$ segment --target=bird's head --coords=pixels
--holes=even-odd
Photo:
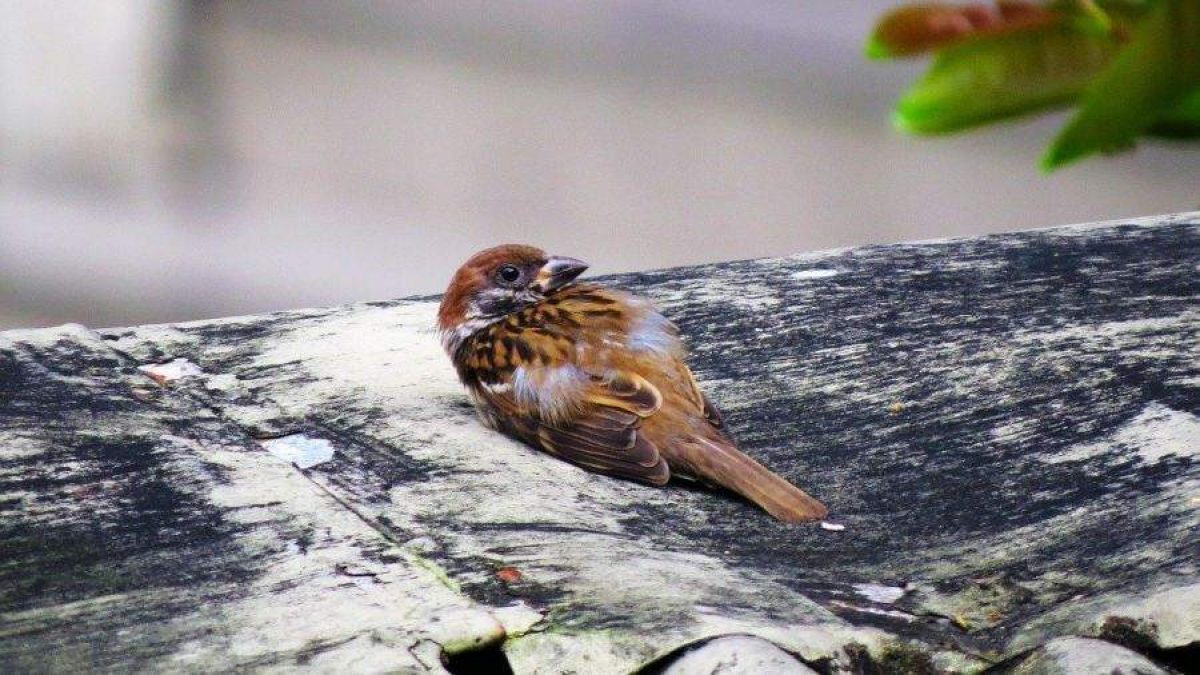
[[[455,273],[442,300],[438,315],[438,326],[444,346],[451,355],[466,338],[481,329],[543,299],[571,282],[588,268],[588,264],[573,258],[547,255],[544,251],[530,246],[510,244],[487,249],[472,256]]]

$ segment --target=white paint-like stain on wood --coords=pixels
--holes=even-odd
[[[896,618],[906,622],[911,622],[916,621],[917,617],[902,611],[887,609],[866,605],[857,605],[838,600],[833,600],[829,603],[834,606],[852,610],[858,612]]]
[[[283,437],[258,441],[269,453],[302,469],[307,469],[331,460],[335,454],[335,449],[331,442],[325,439],[311,437],[301,434],[296,434]]]
[[[157,383],[163,384],[188,377],[194,377],[205,374],[200,367],[188,360],[180,358],[164,363],[154,363],[143,366],[138,366],[138,370],[148,375]]]
[[[891,604],[895,602],[905,595],[906,590],[901,587],[878,584],[866,583],[854,584],[853,587],[858,593],[869,600],[883,604]]]
[[[839,275],[840,271],[836,269],[811,269],[807,270],[803,270],[791,273],[791,278],[799,280],[816,280],[830,278]]]

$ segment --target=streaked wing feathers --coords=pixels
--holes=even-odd
[[[551,454],[589,470],[658,485],[666,484],[670,477],[670,469],[657,448],[638,432],[643,420],[657,411],[662,406],[662,395],[652,384],[636,374],[617,372],[602,376],[593,376],[575,415],[568,420],[552,420],[539,417],[534,411],[523,410],[512,402],[510,396],[486,392],[485,398],[510,418],[513,430]]]
[[[639,375],[627,372],[615,371],[603,377],[593,376],[594,386],[587,396],[587,401],[596,405],[613,407],[630,412],[642,418],[648,417],[660,409],[663,402],[662,395],[654,385]]]
[[[655,447],[635,432],[631,434],[633,442],[629,448],[617,450],[611,447],[597,445],[562,431],[543,426],[539,431],[539,440],[546,451],[582,467],[598,472],[655,484],[664,484],[670,479],[669,469]]]

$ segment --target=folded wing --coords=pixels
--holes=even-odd
[[[486,401],[499,409],[512,421],[512,431],[527,441],[560,458],[592,471],[657,485],[665,484],[670,479],[670,469],[658,449],[639,432],[643,421],[658,411],[662,404],[662,395],[650,382],[635,373],[611,372],[602,375],[585,375],[588,379],[571,407],[577,412],[567,418],[540,415],[538,409],[520,405],[508,392],[484,391]]]

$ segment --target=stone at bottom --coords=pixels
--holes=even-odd
[[[779,675],[816,675],[813,671],[790,654],[767,640],[745,636],[733,636],[714,639],[684,653],[663,671],[664,675],[740,675],[744,674]]]
[[[1089,638],[1065,637],[1052,640],[1036,650],[1011,672],[1015,675],[1091,675],[1101,673],[1119,675],[1168,675],[1168,672],[1145,657],[1133,651],[1105,641]]]

